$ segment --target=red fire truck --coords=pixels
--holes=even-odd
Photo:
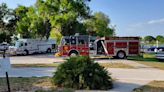
[[[58,54],[59,52],[61,56],[68,56],[83,55],[98,56],[102,55],[111,56],[123,59],[124,58],[128,56],[137,55],[139,54],[139,37],[105,37],[101,38],[85,35],[79,35],[77,36],[64,36],[62,39],[58,49]]]

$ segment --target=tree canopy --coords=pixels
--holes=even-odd
[[[110,27],[110,20],[108,16],[101,12],[92,13],[90,9],[88,4],[91,0],[37,0],[34,5],[28,7],[20,5],[15,9],[11,11],[11,10],[7,8],[6,4],[1,4],[1,8],[0,17],[1,17],[0,21],[2,21],[0,24],[1,28],[0,30],[6,30],[10,31],[5,33],[1,31],[0,33],[7,34],[9,33],[14,34],[20,34],[22,38],[47,38],[47,40],[50,36],[58,39],[62,37],[60,36],[65,36],[74,35],[75,33],[96,35],[97,36],[113,36],[114,34],[114,29]],[[8,18],[8,22],[6,23],[4,22],[4,18]],[[13,17],[11,17],[12,14]],[[10,18],[9,17],[10,14]]]
[[[15,12],[11,9],[9,9],[5,3],[1,3],[3,4],[0,4],[0,36],[1,40],[0,38],[0,43],[4,41],[9,42],[11,41],[11,37],[15,32],[15,26],[17,18],[16,19]]]
[[[97,35],[102,37],[103,36],[109,36],[107,37],[112,36],[114,35],[114,29],[113,29],[109,27],[110,21],[109,17],[103,13],[101,12],[97,12],[93,14],[92,18],[86,20],[85,23],[87,30],[87,31],[93,35]]]
[[[144,39],[145,42],[152,42],[156,40],[153,36],[145,36]]]
[[[35,4],[35,5],[28,7],[20,6],[16,8],[16,12],[19,17],[19,21],[17,23],[17,27],[18,33],[20,33],[22,34],[24,38],[32,37],[36,38],[37,37],[44,37],[49,38],[50,34],[50,32],[53,28],[57,29],[54,31],[58,31],[63,35],[72,35],[76,33],[76,32],[85,34],[84,33],[86,32],[83,23],[81,23],[82,20],[89,17],[89,12],[90,14],[89,8],[87,4],[88,1],[89,3],[89,0],[55,0],[57,1],[51,0],[37,0]],[[27,35],[28,34],[30,35]]]
[[[58,31],[60,31],[62,35],[72,35],[76,33],[76,32],[81,33],[85,33],[85,29],[83,24],[80,22],[84,19],[88,18],[90,13],[90,10],[88,5],[86,4],[90,1],[88,0],[60,0],[53,2],[55,1],[50,0],[46,0],[45,3],[47,3],[47,6],[49,9],[51,11],[55,9],[57,11],[53,12],[50,12],[50,19],[52,26],[58,29]],[[53,7],[52,9],[50,8]]]

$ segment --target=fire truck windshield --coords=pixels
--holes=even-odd
[[[61,45],[69,45],[70,43],[70,42],[69,38],[63,38],[61,42]]]

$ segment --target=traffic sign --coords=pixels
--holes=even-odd
[[[11,66],[9,57],[4,57],[6,58],[1,58],[0,61],[0,68],[3,70],[1,71],[8,72],[11,68]]]

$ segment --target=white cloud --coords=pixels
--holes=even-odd
[[[160,18],[162,19],[152,20],[146,22],[133,24],[129,25],[129,27],[133,28],[146,26],[158,24],[164,24],[164,18]]]
[[[126,33],[123,34],[126,35],[134,35],[132,36],[136,35],[134,36],[141,35],[139,36],[152,35],[154,36],[159,35],[164,35],[164,29],[163,31],[164,27],[164,18],[163,18],[156,20],[152,20],[139,23],[131,24],[125,27]]]
[[[147,24],[155,24],[164,23],[164,18],[161,19],[148,21]]]

